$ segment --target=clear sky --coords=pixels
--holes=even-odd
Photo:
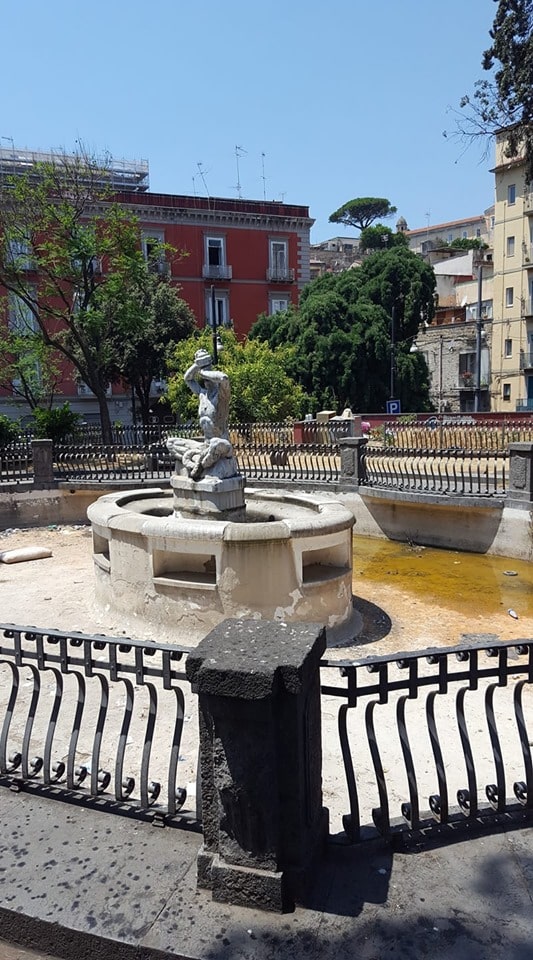
[[[493,202],[492,152],[484,159],[478,146],[465,150],[461,143],[442,135],[455,127],[452,109],[482,75],[480,60],[497,7],[493,0],[273,0],[144,0],[91,0],[30,0],[2,4],[2,84],[0,125],[1,147],[73,150],[79,140],[93,153],[149,161],[152,191],[206,195],[205,179],[210,196],[237,197],[240,181],[242,198],[278,200],[308,205],[315,220],[312,242],[350,232],[327,222],[330,212],[357,196],[386,196],[413,228],[479,214]],[[235,147],[240,151],[238,177]]]

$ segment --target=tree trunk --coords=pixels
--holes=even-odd
[[[103,444],[112,444],[112,428],[107,399],[106,392],[105,389],[96,393],[99,410]]]

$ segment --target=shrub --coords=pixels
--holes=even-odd
[[[70,434],[74,432],[80,420],[80,415],[72,411],[67,401],[62,406],[48,410],[48,409],[37,408],[33,411],[34,421],[34,434],[37,439],[50,439],[55,443],[60,441]]]
[[[20,430],[20,426],[18,422],[12,420],[8,417],[4,415],[0,415],[0,447],[4,447],[17,439]]]

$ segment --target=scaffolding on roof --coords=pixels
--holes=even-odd
[[[118,192],[145,192],[149,190],[149,165],[147,160],[131,161],[109,157],[103,158],[90,158],[90,163],[98,170],[102,184]],[[49,163],[59,166],[80,159],[80,155],[52,152],[26,150],[13,147],[9,149],[0,147],[0,179],[10,176],[19,176],[30,173],[38,164]]]

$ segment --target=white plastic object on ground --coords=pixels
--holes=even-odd
[[[52,551],[48,548],[33,546],[28,547],[16,548],[0,552],[0,562],[7,563],[14,563],[38,559],[48,558],[52,556]]]

